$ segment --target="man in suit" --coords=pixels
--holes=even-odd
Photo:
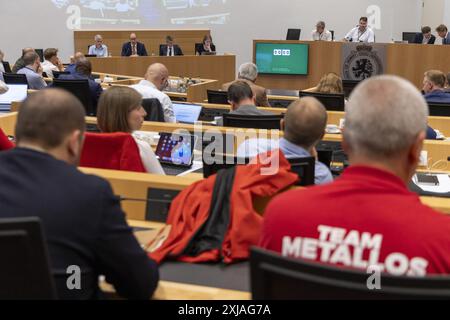
[[[176,44],[174,44],[174,40],[171,36],[167,36],[166,39],[166,45],[161,45],[159,55],[162,56],[183,56],[183,53],[180,47]]]
[[[92,103],[95,109],[96,108],[98,101],[103,90],[100,84],[96,82],[92,79],[92,65],[90,61],[86,59],[77,61],[74,74],[66,75],[60,75],[59,80],[87,80],[89,85],[90,92]]]
[[[256,106],[267,107],[271,107],[267,97],[267,93],[266,89],[260,86],[256,85],[256,81],[258,76],[258,69],[256,65],[252,63],[243,63],[239,68],[238,76],[238,80],[246,82],[249,84],[255,96]],[[222,89],[224,91],[228,91],[228,89],[233,82],[223,84]]]
[[[436,39],[436,38],[431,32],[431,28],[428,26],[426,26],[422,28],[421,33],[417,33],[416,35],[413,43],[418,44],[434,44]]]
[[[148,56],[147,51],[144,44],[140,42],[137,41],[137,37],[135,33],[130,34],[130,42],[124,43],[122,49],[121,56],[129,56],[133,57],[140,56]]]
[[[250,86],[246,81],[238,80],[232,83],[228,89],[228,99],[231,106],[231,110],[230,114],[249,115],[271,115],[272,113],[260,110],[255,106],[255,96]],[[223,126],[223,119],[219,119],[217,124],[220,126]]]
[[[47,89],[30,95],[22,105],[17,121],[16,130],[17,148],[0,153],[0,180],[1,218],[16,218],[34,216],[41,218],[47,242],[51,268],[55,281],[58,297],[62,299],[92,299],[101,297],[98,281],[100,275],[104,275],[107,281],[113,285],[120,296],[133,299],[150,299],[157,285],[159,276],[156,263],[148,257],[137,241],[127,223],[118,198],[114,195],[108,182],[98,177],[84,174],[76,168],[82,148],[85,125],[85,114],[81,103],[71,94],[59,89]],[[70,290],[67,285],[68,278],[73,274],[67,274],[68,266],[78,266],[81,270],[81,289]]]
[[[424,96],[425,100],[430,103],[443,103],[450,104],[450,94],[444,90],[447,79],[444,73],[438,70],[429,70],[424,75],[423,88]]]
[[[442,44],[445,45],[450,45],[450,34],[446,25],[441,24],[436,28],[436,32],[438,32],[439,37],[442,38]]]

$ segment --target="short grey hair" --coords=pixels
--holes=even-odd
[[[325,28],[326,25],[324,21],[319,21],[318,23],[317,21],[316,27],[320,27]]]
[[[396,76],[378,76],[366,80],[354,90],[346,107],[344,138],[352,152],[378,159],[389,157],[394,157],[398,153],[411,147],[417,137],[421,132],[426,131],[429,112],[427,104],[420,92],[408,81]]]
[[[103,37],[101,35],[97,34],[98,35],[95,35],[94,39],[95,41],[102,40],[103,40]]]
[[[255,81],[258,76],[258,69],[256,65],[252,63],[243,63],[239,68],[239,76],[237,76],[241,79],[245,79],[251,81]]]

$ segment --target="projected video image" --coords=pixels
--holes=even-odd
[[[227,9],[227,0],[50,0],[55,7],[65,12],[68,16],[68,20],[72,21],[73,29],[81,29],[86,25],[93,26],[129,24],[141,25],[145,27],[151,27],[170,24],[224,24],[228,22],[230,15]]]

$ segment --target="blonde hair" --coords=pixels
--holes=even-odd
[[[103,92],[99,100],[97,111],[97,123],[100,130],[105,133],[124,132],[131,133],[131,129],[128,122],[128,116],[130,112],[141,107],[142,103],[142,96],[134,89],[127,87],[112,87]]]
[[[342,79],[335,73],[329,73],[325,75],[324,75],[319,82],[319,83],[316,88],[316,92],[321,93],[337,94],[341,94],[344,93],[343,88]]]

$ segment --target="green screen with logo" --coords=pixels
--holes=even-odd
[[[260,73],[265,74],[301,75],[308,75],[308,60],[309,44],[296,44],[256,43],[256,64]]]

